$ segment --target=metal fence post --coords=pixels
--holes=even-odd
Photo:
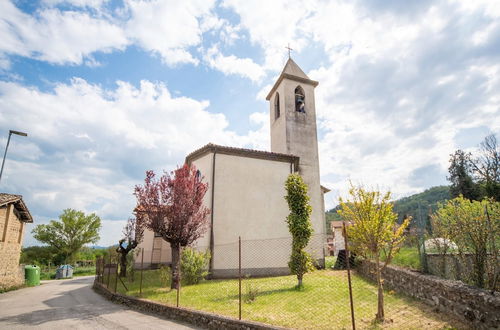
[[[241,268],[241,236],[239,236],[239,320],[241,320],[242,316],[242,287]]]
[[[179,265],[177,273],[177,293],[176,302],[176,306],[179,307],[180,294],[181,284],[181,275],[180,260],[182,253],[180,245],[178,246],[179,254],[179,261],[178,259]]]
[[[115,268],[115,278],[114,289],[114,293],[116,293],[117,289],[118,273],[118,260],[117,260]]]
[[[109,289],[110,279],[110,272],[111,258],[111,254],[109,255],[108,270],[107,286],[107,289]]]
[[[96,262],[96,266],[97,280],[98,283],[102,283],[102,265],[101,261],[102,259],[103,258],[99,257]]]
[[[346,253],[346,260],[348,279],[349,292],[350,302],[351,315],[352,325],[352,329],[354,330],[356,329],[355,324],[354,308],[353,303],[352,287],[351,283],[350,264],[350,254],[348,248],[348,239],[347,232],[345,224],[345,220],[342,223],[343,228],[344,240],[344,245]]]
[[[140,289],[139,296],[142,297],[142,291],[143,275],[143,270],[144,266],[143,268],[144,254],[144,248],[142,248],[141,265],[140,283]]]

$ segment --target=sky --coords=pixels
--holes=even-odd
[[[170,171],[182,164],[187,154],[208,143],[265,150],[270,148],[268,103],[265,98],[288,58],[287,44],[293,48],[292,57],[311,79],[320,81],[315,94],[322,184],[333,190],[325,196],[326,209],[334,207],[345,193],[349,182],[391,191],[395,199],[446,183],[449,155],[456,149],[474,150],[487,134],[500,134],[500,0],[466,0],[351,0],[347,1],[293,0],[253,1],[249,0],[155,0],[2,0],[0,4],[0,146],[4,149],[10,129],[28,133],[28,137],[12,136],[0,185],[0,191],[22,195],[37,225],[56,219],[63,209],[72,208],[98,214],[103,221],[99,246],[115,244],[135,205],[133,186],[143,183],[146,170]],[[25,245],[37,244],[30,232],[32,224],[26,230]]]

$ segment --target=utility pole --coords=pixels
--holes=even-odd
[[[27,136],[27,133],[22,132],[13,130],[9,130],[9,134],[6,147],[5,150],[1,168],[0,171],[0,182],[2,176],[5,162],[6,158],[7,151],[9,146],[11,135],[13,134],[21,136]]]

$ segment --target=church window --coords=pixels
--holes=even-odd
[[[297,86],[295,90],[295,109],[298,113],[299,112],[305,113],[305,94],[303,90],[300,86]]]
[[[274,105],[275,105],[275,119],[278,119],[280,116],[280,106],[279,93],[276,93]]]
[[[196,179],[199,180],[201,179],[201,172],[202,171],[198,170],[196,172]]]

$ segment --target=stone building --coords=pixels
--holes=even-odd
[[[331,221],[330,223],[332,234],[332,240],[333,252],[335,256],[337,256],[339,251],[345,249],[345,242],[343,234],[343,222],[341,221]]]
[[[19,263],[23,238],[25,223],[32,223],[33,219],[21,196],[19,195],[0,193],[0,290],[11,287],[24,284],[24,270],[20,267]]]
[[[198,249],[208,249],[211,253],[210,271],[213,277],[236,276],[238,267],[238,237],[242,238],[242,264],[245,274],[257,275],[288,274],[289,270],[287,265],[291,251],[291,237],[285,220],[290,211],[284,197],[286,193],[284,185],[289,173],[299,172],[308,186],[312,212],[311,219],[315,233],[309,245],[309,251],[321,266],[324,261],[326,242],[326,231],[324,209],[324,194],[330,190],[320,186],[320,179],[314,89],[319,83],[308,78],[293,60],[289,58],[282,72],[267,96],[270,108],[271,151],[261,151],[208,144],[186,156],[186,163],[195,165],[209,186],[203,203],[211,210],[209,231],[195,243]],[[171,256],[169,244],[153,233],[146,231],[143,242],[139,247],[144,249],[144,261],[146,265],[170,262]],[[138,257],[135,264],[142,260]]]

